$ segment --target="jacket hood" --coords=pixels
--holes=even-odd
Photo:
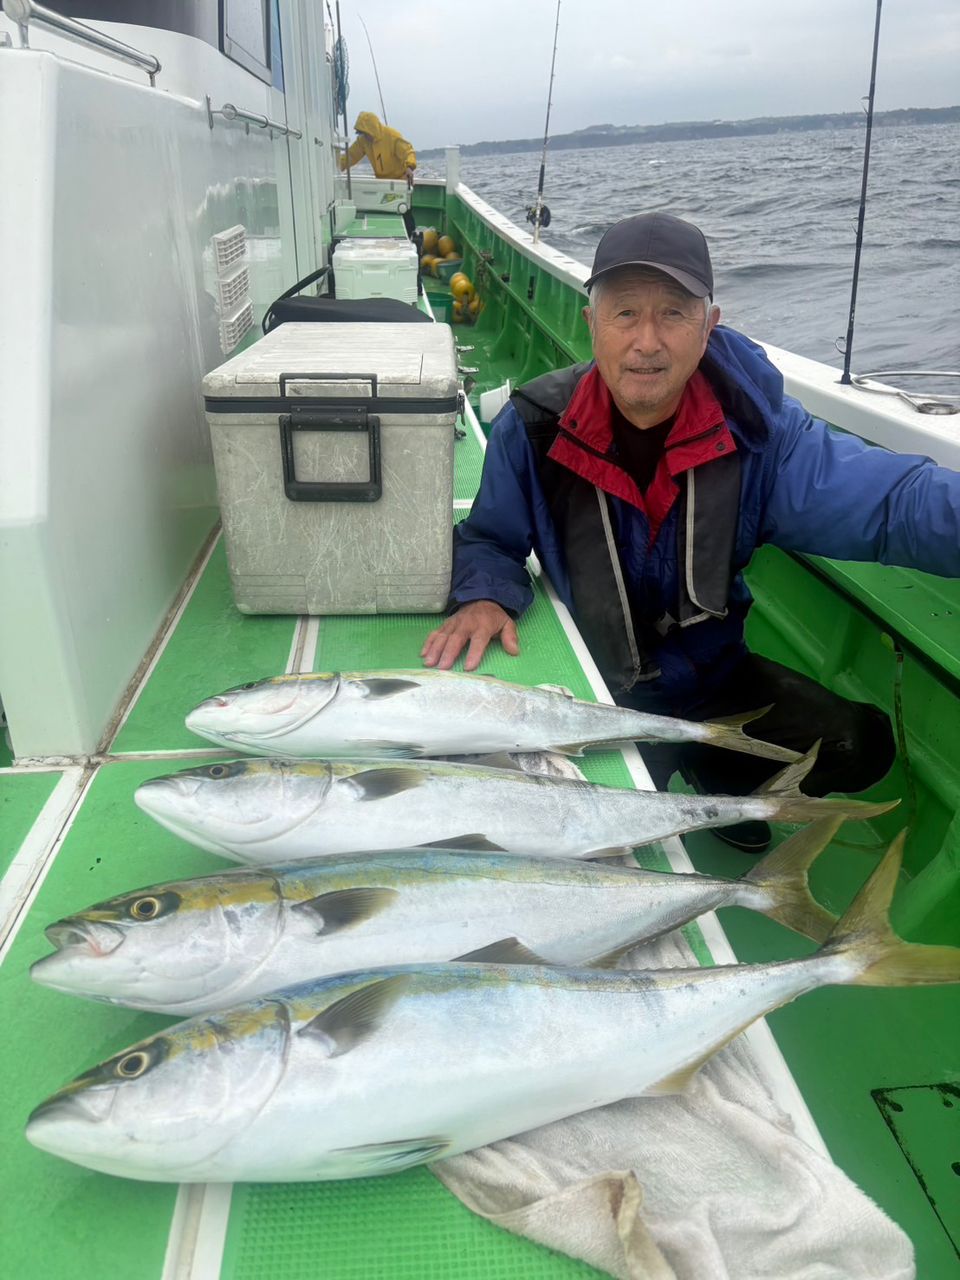
[[[739,425],[746,444],[754,446],[769,438],[772,422],[782,409],[784,393],[783,377],[759,346],[737,331],[718,324],[711,335],[701,366],[708,377],[726,413]]]
[[[360,112],[355,120],[354,131],[367,134],[378,140],[382,134],[384,127],[377,116],[371,112]]]

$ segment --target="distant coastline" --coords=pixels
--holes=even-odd
[[[647,126],[596,125],[550,138],[549,146],[553,150],[616,146],[643,143],[740,137],[833,129],[861,130],[864,126],[866,116],[861,112],[776,117],[761,117],[739,121],[723,120],[667,123]],[[960,105],[942,108],[905,108],[875,112],[874,127],[930,125],[960,122]],[[542,137],[535,138],[489,141],[460,145],[461,153],[469,155],[486,155],[539,151],[544,143]],[[425,159],[444,155],[443,147],[417,151]]]

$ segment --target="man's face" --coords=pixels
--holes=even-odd
[[[685,386],[703,356],[709,335],[719,318],[719,309],[712,307],[707,318],[704,300],[693,296],[666,275],[647,270],[626,268],[604,279],[594,306],[583,308],[590,329],[597,366],[621,413],[638,427],[654,426],[670,417],[677,408]]]

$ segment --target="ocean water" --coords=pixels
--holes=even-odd
[[[723,321],[751,336],[838,367],[844,362],[834,343],[847,329],[863,159],[863,132],[821,131],[735,139],[660,143],[548,153],[545,194],[553,218],[543,240],[588,265],[605,227],[635,212],[666,210],[701,226],[710,245]],[[874,129],[852,361],[853,373],[906,368],[960,370],[960,127],[942,125]],[[540,154],[461,157],[461,179],[480,196],[522,225],[526,208],[535,201]],[[960,390],[956,380],[941,390]]]

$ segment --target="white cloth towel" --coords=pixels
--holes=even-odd
[[[434,1164],[431,1171],[468,1207],[501,1227],[582,1260],[620,1280],[915,1280],[913,1249],[908,1237],[834,1163],[797,1137],[790,1118],[775,1101],[744,1038],[738,1037],[703,1068],[686,1094],[630,1099],[584,1113]],[[631,951],[620,967],[663,968],[696,963],[683,936],[675,934]]]

